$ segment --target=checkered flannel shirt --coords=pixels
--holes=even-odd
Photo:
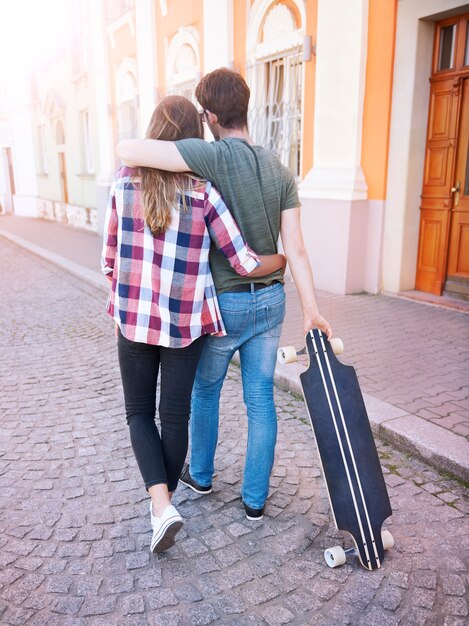
[[[210,182],[195,180],[193,191],[186,194],[187,210],[173,208],[170,226],[163,234],[153,236],[142,216],[139,169],[122,167],[117,173],[111,189],[105,222],[101,269],[113,281],[106,310],[118,325],[125,338],[134,341],[176,348],[187,346],[203,334],[226,335],[218,304],[214,284],[209,264],[209,252],[211,240],[220,248],[238,274],[245,276],[260,264],[258,257],[245,243],[235,222],[219,193]]]

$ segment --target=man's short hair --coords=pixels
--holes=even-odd
[[[234,71],[224,68],[219,68],[209,73],[202,78],[198,84],[195,91],[195,96],[201,107],[215,114],[221,127],[229,129],[243,128],[247,126],[247,116],[250,93],[250,89],[241,75]]]

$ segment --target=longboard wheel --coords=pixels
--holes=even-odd
[[[297,354],[296,350],[294,346],[283,346],[278,349],[277,354],[277,359],[280,364],[285,364],[292,363],[297,361]]]
[[[394,544],[394,539],[390,531],[384,529],[381,533],[381,537],[383,545],[384,550],[387,550],[393,548]]]
[[[334,568],[346,563],[346,554],[344,550],[341,546],[334,546],[336,547],[329,548],[324,551],[324,557],[327,564],[330,568]]]
[[[344,346],[343,342],[340,338],[336,337],[333,337],[330,341],[331,347],[335,355],[339,355],[343,353],[344,351]]]

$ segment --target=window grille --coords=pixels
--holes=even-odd
[[[302,54],[298,48],[292,51],[273,58],[260,60],[248,67],[248,78],[252,92],[250,109],[248,118],[250,134],[255,142],[272,151],[292,172],[296,177],[300,178],[301,133],[302,129],[301,118],[302,84]]]

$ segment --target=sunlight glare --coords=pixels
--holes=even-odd
[[[0,67],[2,71],[2,79],[13,78],[18,75],[32,70],[39,63],[45,60],[63,44],[68,22],[67,11],[75,0],[0,0]]]

